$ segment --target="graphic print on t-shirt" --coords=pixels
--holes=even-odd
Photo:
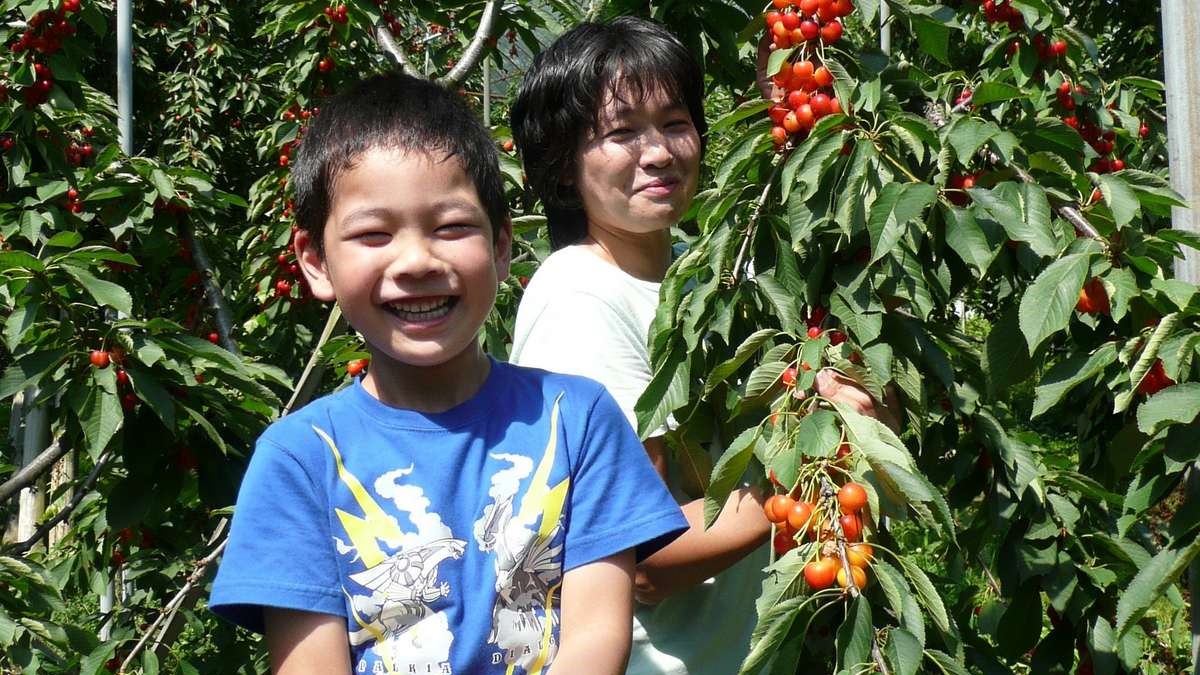
[[[339,554],[349,554],[366,566],[365,570],[348,576],[359,588],[342,587],[349,600],[352,619],[360,628],[348,634],[351,646],[373,643],[369,651],[393,673],[404,672],[449,673],[450,649],[454,637],[445,614],[431,610],[429,604],[452,594],[450,583],[438,579],[439,566],[444,561],[462,557],[466,542],[455,538],[437,513],[427,512],[429,502],[420,486],[401,484],[401,479],[412,473],[412,466],[381,474],[373,486],[379,497],[391,499],[398,510],[407,513],[417,528],[417,532],[403,532],[395,519],[385,512],[356,477],[346,469],[335,443],[325,432],[314,426],[314,430],[326,443],[334,456],[339,476],[363,512],[361,516],[334,509],[349,539],[349,545],[334,537]],[[365,654],[354,667],[357,672],[367,672],[368,660]],[[380,541],[398,552],[387,556],[380,547]]]
[[[488,496],[494,499],[474,526],[474,538],[483,552],[494,552],[496,598],[492,614],[492,627],[487,641],[503,651],[493,656],[493,662],[507,664],[506,675],[515,674],[517,668],[531,675],[539,673],[552,661],[558,646],[553,626],[558,620],[552,599],[561,582],[562,550],[562,512],[570,484],[567,478],[552,486],[548,483],[557,450],[560,394],[552,409],[549,440],[530,485],[517,508],[515,501],[521,484],[533,468],[533,459],[525,455],[494,453],[489,456],[511,465],[493,475]]]

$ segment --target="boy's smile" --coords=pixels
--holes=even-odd
[[[390,378],[412,367],[425,368],[477,365],[484,359],[476,337],[494,303],[498,282],[507,276],[511,229],[505,223],[494,242],[491,223],[474,185],[455,157],[442,158],[425,152],[403,152],[376,148],[367,151],[336,178],[324,236],[324,256],[319,256],[306,232],[297,233],[296,250],[316,298],[336,301],[350,324],[363,335],[372,354],[369,388],[378,388],[380,378]]]

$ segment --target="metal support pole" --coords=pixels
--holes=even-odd
[[[118,127],[121,148],[126,155],[132,155],[133,151],[132,60],[132,0],[117,0],[117,59]]]
[[[49,445],[49,418],[45,406],[31,407],[38,394],[38,389],[30,387],[25,393],[25,424],[22,445],[22,466],[27,465]],[[18,497],[19,509],[17,535],[18,541],[23,541],[33,536],[42,517],[45,505],[45,479],[39,479],[29,486],[21,490]]]
[[[483,122],[485,127],[490,129],[491,125],[491,88],[490,65],[491,59],[489,54],[482,61],[482,88]]]
[[[891,29],[891,24],[889,21],[891,14],[890,7],[885,0],[880,5],[880,45],[881,51],[885,54],[890,55],[892,50]]]
[[[1200,5],[1193,0],[1162,0],[1162,12],[1168,133],[1169,167],[1172,186],[1191,208],[1174,208],[1172,212],[1172,228],[1200,232],[1200,180],[1200,152],[1195,145],[1196,134],[1200,134],[1200,109],[1194,103],[1200,95],[1200,66],[1195,57],[1200,50]],[[1191,658],[1194,672],[1200,672],[1200,559],[1194,559],[1189,568],[1188,583],[1191,594],[1191,624],[1192,634]],[[1176,278],[1194,284],[1200,284],[1200,252],[1184,247],[1185,258],[1175,262]],[[1200,463],[1190,469],[1188,499],[1196,499],[1200,494]]]

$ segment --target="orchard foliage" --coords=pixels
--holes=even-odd
[[[760,596],[760,622],[746,672],[849,671],[882,660],[894,672],[1121,672],[1175,658],[1153,640],[1181,602],[1175,580],[1196,551],[1194,504],[1164,525],[1163,503],[1196,453],[1196,289],[1171,278],[1171,261],[1196,237],[1171,230],[1161,127],[1162,85],[1140,77],[1104,80],[1093,44],[1053,1],[963,2],[891,1],[897,51],[890,57],[876,50],[879,0],[784,4],[703,0],[685,13],[664,2],[649,8],[703,58],[711,86],[710,178],[683,228],[691,246],[672,268],[652,336],[656,376],[643,406],[644,429],[675,413],[674,457],[708,490],[710,519],[748,467],[772,489],[777,556]],[[444,79],[460,62],[484,19],[484,2],[135,1],[133,154],[121,152],[116,129],[114,3],[109,0],[0,0],[0,289],[4,314],[0,400],[8,411],[48,410],[51,439],[71,450],[76,473],[53,492],[37,538],[0,546],[0,670],[30,672],[264,672],[262,647],[199,607],[252,440],[273,418],[368,367],[360,343],[310,297],[294,264],[288,166],[324,96],[367,74],[397,67]],[[577,2],[502,4],[484,44],[496,92],[510,87],[539,43],[584,18]],[[496,125],[518,233],[513,271],[484,334],[489,352],[504,357],[521,286],[547,251],[543,222],[529,202],[506,128]],[[901,433],[813,395],[814,377],[826,365],[903,404]],[[776,41],[765,12],[797,12],[799,38]],[[477,64],[449,83],[476,105],[484,83]],[[701,447],[717,434],[726,452],[712,469]],[[644,2],[612,0],[602,13],[647,12]],[[777,90],[778,102],[761,99],[755,66]],[[101,615],[97,600],[112,587],[115,610]],[[493,120],[503,120],[504,100],[493,100]],[[47,539],[51,518],[64,531]]]
[[[376,24],[387,27],[399,53],[430,77],[448,72],[480,24],[481,3],[306,3],[134,2],[134,154],[121,152],[116,125],[114,3],[97,0],[0,1],[0,127],[0,296],[5,307],[0,398],[16,420],[37,407],[48,412],[54,445],[71,449],[76,474],[47,495],[48,508],[35,538],[0,548],[0,670],[31,672],[260,672],[266,669],[260,644],[196,608],[219,550],[238,483],[255,438],[270,421],[315,393],[323,371],[334,369],[326,390],[367,368],[361,345],[330,320],[328,341],[319,339],[328,311],[311,300],[292,255],[288,159],[323,98],[351,80],[396,66],[377,40]],[[536,44],[532,32],[566,17],[519,7],[499,14],[484,42],[495,77]],[[488,346],[504,356],[518,288],[517,277],[501,292],[502,313],[489,324]],[[456,85],[477,105],[481,84],[477,64]],[[516,275],[532,274],[533,252],[524,242]],[[509,152],[504,169],[514,187],[520,183],[519,165]],[[101,615],[97,599],[112,588],[115,609]],[[46,548],[48,526],[59,519],[67,523]],[[532,241],[538,219],[517,220]],[[15,466],[4,465],[0,476],[10,480]],[[315,349],[314,369],[301,371]]]
[[[1178,656],[1155,645],[1165,608],[1182,603],[1175,582],[1199,549],[1194,508],[1167,519],[1150,512],[1178,487],[1185,469],[1197,460],[1197,287],[1172,278],[1172,262],[1200,238],[1170,228],[1169,208],[1183,204],[1166,183],[1161,131],[1152,120],[1164,97],[1160,83],[1139,77],[1105,80],[1092,40],[1069,24],[1062,6],[1041,0],[963,2],[959,8],[918,1],[892,1],[893,31],[913,38],[891,56],[877,50],[878,0],[857,0],[849,17],[838,2],[778,1],[744,35],[743,58],[758,59],[771,100],[754,96],[713,123],[713,131],[731,139],[693,213],[699,234],[669,272],[651,339],[656,374],[641,404],[640,427],[651,430],[672,414],[680,424],[671,439],[678,457],[689,458],[716,432],[727,444],[706,489],[710,522],[747,468],[756,467],[774,494],[766,513],[776,525],[776,554],[759,602],[759,622],[744,672],[861,672],[886,666],[893,672],[1171,672]],[[903,433],[815,396],[814,377],[823,366],[837,369],[883,400],[895,392],[902,403]],[[859,521],[833,521],[840,485],[864,485],[868,501]],[[942,575],[934,576],[904,544],[915,537],[936,541]],[[847,578],[856,569],[867,570],[863,592],[844,592],[830,582],[831,569]],[[859,531],[875,553],[865,567],[846,559]],[[846,36],[831,40],[821,29],[844,21]],[[960,580],[977,579],[977,593]],[[815,81],[822,68],[833,80]]]

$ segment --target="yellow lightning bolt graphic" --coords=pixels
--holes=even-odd
[[[518,518],[518,522],[528,522],[541,511],[541,522],[539,526],[537,546],[554,535],[561,516],[570,484],[569,478],[564,479],[555,485],[549,486],[549,475],[554,463],[557,449],[559,406],[564,394],[560,393],[553,404],[550,425],[550,433],[547,446],[532,479],[530,488],[523,498]],[[544,607],[546,623],[538,655],[527,671],[531,675],[539,675],[549,657],[549,644],[552,630],[553,614],[551,598],[559,586],[555,585],[549,590]]]
[[[352,544],[367,568],[374,567],[387,558],[378,545],[378,540],[398,541],[403,535],[396,521],[389,517],[370,495],[358,479],[344,467],[341,455],[333,440],[322,430],[314,426],[314,430],[328,445],[334,456],[339,477],[349,490],[362,510],[364,517],[358,517],[340,509],[334,509]]]

